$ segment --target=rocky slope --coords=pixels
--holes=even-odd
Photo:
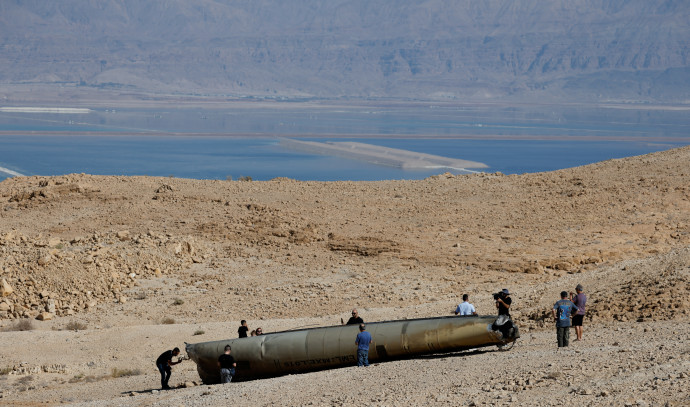
[[[283,178],[265,182],[215,181],[141,177],[108,177],[79,174],[55,177],[19,177],[0,181],[0,326],[0,397],[16,404],[86,402],[108,405],[211,404],[238,397],[242,404],[394,405],[493,404],[549,405],[556,399],[562,404],[682,404],[687,401],[688,329],[690,274],[690,147],[553,172],[506,176],[498,173],[455,176],[446,174],[419,181],[344,182],[300,182]],[[335,324],[353,307],[358,307],[367,321],[450,314],[465,291],[482,315],[494,313],[491,292],[509,287],[517,304],[512,314],[524,333],[520,346],[507,353],[488,350],[381,364],[364,373],[353,368],[225,386],[204,386],[163,394],[155,392],[158,374],[151,364],[159,352],[183,343],[234,337],[241,318],[268,331]],[[574,344],[570,351],[556,353],[549,312],[560,291],[570,290],[580,282],[589,296],[585,342]],[[185,364],[176,369],[175,383],[198,381],[193,365]],[[367,386],[342,389],[342,382],[362,381],[367,376]]]

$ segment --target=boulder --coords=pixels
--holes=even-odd
[[[45,307],[45,311],[49,313],[54,314],[56,313],[56,309],[55,300],[51,299],[49,299],[46,304]]]
[[[125,241],[130,239],[130,232],[126,230],[124,231],[120,231],[116,233],[116,237],[121,241]]]
[[[2,297],[6,297],[11,295],[14,291],[7,281],[3,278],[0,282],[0,294]]]
[[[45,321],[52,320],[53,318],[53,314],[49,312],[42,312],[38,314],[36,318],[38,320]]]
[[[52,259],[52,257],[48,254],[38,259],[38,264],[42,266],[44,266],[50,263]]]

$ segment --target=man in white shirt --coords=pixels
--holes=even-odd
[[[465,316],[468,315],[477,315],[475,308],[472,304],[468,302],[469,297],[468,294],[463,294],[463,302],[457,306],[457,307],[455,311],[455,315]]]

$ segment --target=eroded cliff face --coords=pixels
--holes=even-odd
[[[690,98],[689,72],[690,4],[680,1],[661,2],[604,0],[588,1],[416,1],[324,1],[291,2],[273,1],[138,1],[123,0],[104,2],[64,1],[47,4],[38,1],[4,2],[0,7],[1,83],[72,86],[76,91],[94,89],[149,93],[178,92],[201,95],[296,97],[378,97],[466,99],[471,98],[561,99],[651,101],[683,101]]]

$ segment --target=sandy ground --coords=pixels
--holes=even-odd
[[[687,405],[690,364],[689,328],[690,240],[690,147],[549,173],[517,175],[485,174],[461,176],[443,175],[420,181],[347,182],[319,183],[279,179],[267,182],[205,181],[164,178],[73,175],[57,177],[18,177],[0,182],[0,291],[0,402],[9,405],[371,405]],[[377,364],[368,368],[353,367],[225,385],[191,385],[199,379],[191,360],[174,367],[171,384],[188,386],[160,393],[154,360],[162,351],[185,344],[235,337],[240,318],[267,331],[338,324],[356,306],[366,321],[449,315],[465,291],[482,315],[495,313],[491,293],[506,287],[514,293],[514,318],[523,336],[510,352],[491,348]],[[562,290],[571,291],[580,282],[589,298],[584,341],[557,350],[550,310]],[[30,321],[32,330],[16,330]]]

